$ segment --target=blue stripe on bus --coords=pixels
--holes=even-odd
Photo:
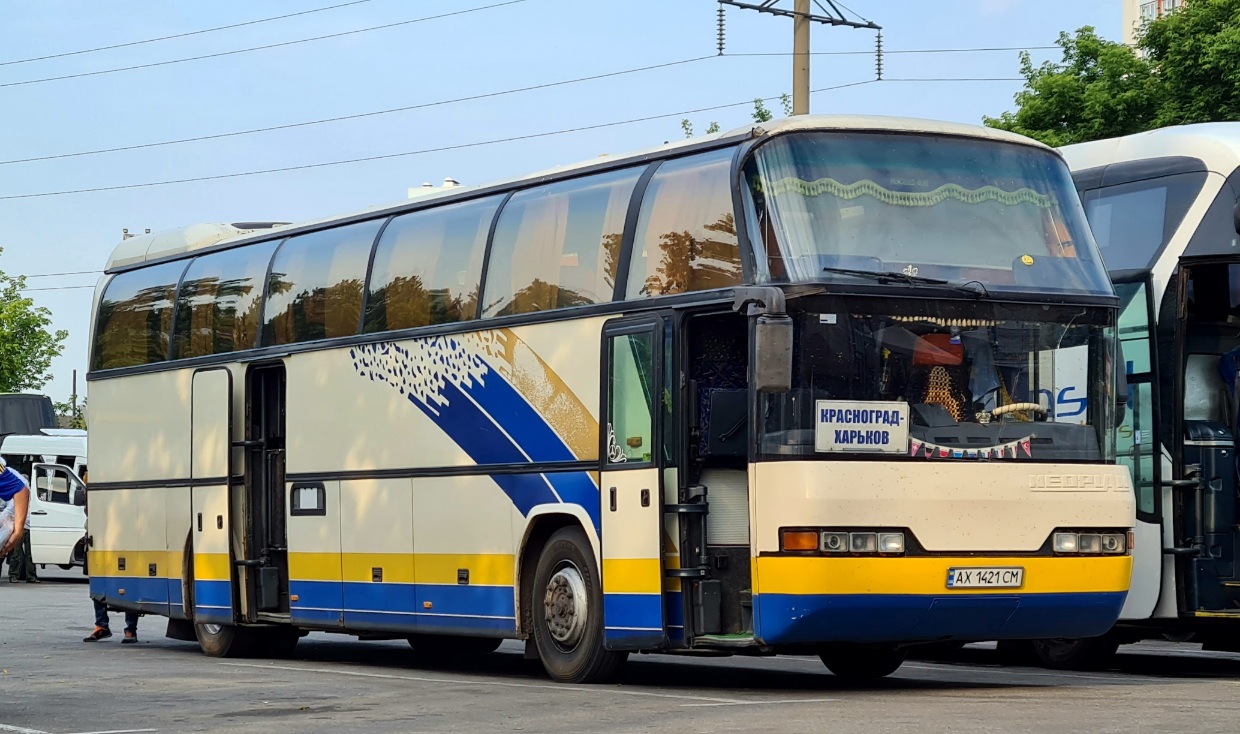
[[[292,621],[318,626],[343,626],[361,629],[382,629],[410,632],[453,632],[488,631],[508,634],[515,633],[515,607],[513,586],[487,586],[375,583],[369,582],[335,582],[291,580],[290,593],[299,599],[290,605]],[[431,601],[431,609],[423,608],[422,601]],[[344,605],[341,609],[342,587]]]
[[[659,594],[614,594],[604,594],[603,602],[604,612],[604,642],[609,649],[630,650],[660,646],[664,640],[663,618],[663,597]]]
[[[951,639],[972,640],[1021,639],[1058,637],[1075,638],[1102,635],[1112,627],[1126,598],[1126,592],[969,595],[945,597],[930,595],[811,595],[759,594],[754,600],[756,636],[767,645],[840,641],[871,643]]]

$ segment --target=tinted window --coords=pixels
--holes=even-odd
[[[268,283],[268,294],[265,309],[264,344],[279,344],[355,335],[360,322],[363,287],[371,247],[383,220],[372,220],[287,239],[276,253]]]
[[[627,298],[679,293],[732,286],[742,281],[740,254],[733,215],[733,200],[728,178],[734,150],[726,149],[663,163],[651,180],[642,201],[627,286]]]
[[[364,330],[371,332],[472,320],[476,315],[480,277],[486,241],[500,198],[482,200],[432,209],[395,218],[386,229],[377,247],[371,274]]]
[[[500,214],[490,258],[485,294],[483,316],[495,316],[531,312],[603,302],[612,300],[626,211],[640,170],[624,170],[549,185],[516,193]]]
[[[178,294],[173,350],[174,359],[224,353],[256,347],[263,280],[277,242],[271,241],[194,258],[187,271]]]
[[[1204,183],[1206,173],[1186,173],[1107,187],[1086,192],[1083,197],[1088,220],[1108,270],[1112,272],[1150,267],[1158,253],[1173,234]]]
[[[107,369],[133,366],[167,360],[172,323],[173,308],[177,283],[186,266],[184,260],[118,274],[107,286],[98,309],[93,365],[94,369]]]

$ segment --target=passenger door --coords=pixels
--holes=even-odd
[[[56,464],[36,463],[31,468],[34,492],[30,502],[29,515],[31,550],[33,563],[67,565],[73,563],[74,550],[85,534],[85,485],[69,467]]]
[[[604,328],[602,418],[601,531],[605,645],[612,650],[632,650],[661,646],[666,639],[663,598],[662,527],[663,515],[661,409],[668,397],[663,388],[663,323],[656,318],[613,321]]]
[[[198,370],[193,377],[190,437],[191,455],[192,589],[188,589],[191,599],[184,600],[184,606],[193,608],[193,619],[199,623],[231,624],[234,620],[234,605],[229,494],[231,471],[232,376],[225,367]]]

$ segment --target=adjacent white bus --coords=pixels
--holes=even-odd
[[[909,646],[934,641],[1097,636],[1113,626],[1128,592],[1134,501],[1128,471],[1114,462],[1116,299],[1059,153],[1023,137],[973,126],[879,117],[801,117],[483,186],[447,189],[398,205],[286,228],[247,223],[129,239],[116,248],[96,296],[91,371],[91,595],[113,607],[169,616],[170,634],[196,640],[209,655],[287,654],[307,630],[408,639],[419,654],[489,652],[504,638],[521,639],[557,681],[605,680],[632,651],[818,654],[837,675],[873,678],[896,670]]]
[[[1104,637],[1049,645],[1049,662],[1072,666],[1101,664],[1121,643],[1168,634],[1193,637],[1209,649],[1240,651],[1240,572],[1236,458],[1237,408],[1232,350],[1240,346],[1240,238],[1237,233],[1240,186],[1240,123],[1216,123],[1167,128],[1129,136],[1064,147],[1094,235],[1124,306],[1118,323],[1129,387],[1129,407],[1117,434],[1120,459],[1133,473],[1138,507],[1132,586],[1118,626]]]

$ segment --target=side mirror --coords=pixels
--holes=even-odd
[[[86,487],[79,485],[74,488],[72,499],[72,503],[74,506],[85,507],[86,503]]]
[[[1233,227],[1236,232],[1240,235],[1240,201],[1236,201],[1238,202],[1233,210]]]
[[[786,315],[763,314],[756,317],[754,328],[754,353],[753,378],[755,390],[761,393],[780,393],[790,391],[792,382],[793,320]]]
[[[1113,427],[1117,428],[1122,425],[1125,419],[1127,406],[1129,399],[1129,391],[1127,379],[1126,361],[1123,354],[1122,343],[1116,340],[1113,366],[1114,374],[1114,408]]]

